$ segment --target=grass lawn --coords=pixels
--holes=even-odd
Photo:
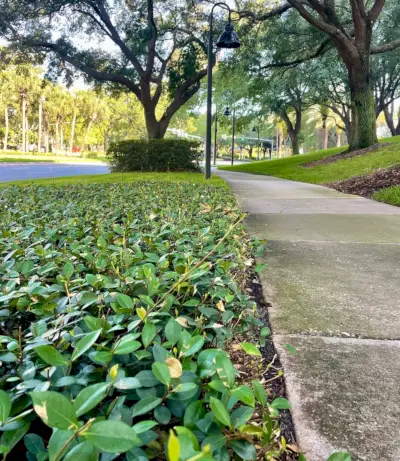
[[[35,157],[28,157],[4,156],[0,156],[0,163],[42,163],[45,161],[49,163],[55,163],[55,160],[51,159],[42,160]]]
[[[365,155],[337,161],[333,163],[315,166],[311,168],[303,168],[303,164],[317,160],[340,153],[345,149],[344,147],[318,151],[302,155],[268,161],[261,161],[233,166],[219,167],[219,169],[237,171],[254,174],[269,175],[291,180],[317,184],[327,183],[345,179],[352,177],[370,173],[379,168],[385,168],[400,163],[400,137],[380,140],[383,142],[390,142],[393,144],[380,150]]]
[[[34,155],[8,154],[0,153],[0,163],[35,163],[39,162],[54,163],[95,163],[102,164],[106,161],[105,157],[102,157],[94,159],[76,157],[68,156],[44,155]]]
[[[117,173],[90,175],[68,176],[57,178],[34,179],[17,181],[5,183],[1,183],[0,186],[7,186],[11,184],[24,185],[42,185],[49,186],[56,185],[79,184],[114,183],[127,182],[152,181],[176,182],[180,183],[188,181],[194,183],[204,183],[208,182],[221,187],[228,188],[226,182],[218,176],[213,175],[210,181],[205,181],[203,173],[178,172],[176,173],[138,173]]]
[[[380,201],[397,206],[400,206],[400,186],[394,186],[389,188],[381,190],[377,192],[373,195],[373,198],[378,201]]]

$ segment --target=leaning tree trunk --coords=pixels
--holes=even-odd
[[[85,133],[83,142],[81,146],[81,154],[82,156],[87,143],[87,141],[90,131],[93,121],[94,120],[90,119]]]
[[[348,67],[349,72],[349,76],[351,99],[351,130],[349,144],[349,151],[365,148],[375,144],[378,142],[376,131],[376,124],[375,101],[370,79],[369,56],[354,63]]]
[[[29,152],[29,124],[27,115],[26,114],[25,127],[25,147],[26,145],[25,151],[28,152]]]
[[[5,117],[5,133],[3,143],[3,147],[4,151],[7,151],[8,147],[9,126],[9,118],[8,111],[8,107],[6,104],[5,109],[4,115]]]

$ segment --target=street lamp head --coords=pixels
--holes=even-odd
[[[231,114],[230,108],[228,107],[226,107],[223,113],[223,115],[228,116],[232,115]]]
[[[216,45],[219,48],[235,49],[240,47],[240,42],[237,35],[234,30],[233,26],[231,22],[228,22],[225,27],[225,30],[220,37]]]
[[[257,128],[255,126],[252,128],[252,132],[257,132]]]

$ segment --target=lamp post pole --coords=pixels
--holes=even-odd
[[[218,113],[216,108],[215,120],[214,135],[214,157],[213,162],[214,166],[216,166],[217,154],[217,134],[218,126],[217,128],[218,122]]]
[[[221,2],[213,5],[210,13],[209,22],[208,47],[207,88],[207,106],[206,129],[205,163],[205,178],[210,180],[211,174],[211,154],[212,132],[212,81],[213,59],[213,19],[214,9],[218,6],[222,7],[228,10],[229,14],[228,18],[228,22],[225,27],[225,30],[217,42],[217,48],[238,48],[240,45],[238,38],[233,29],[231,22],[231,9],[226,3]]]
[[[232,130],[232,142],[231,161],[231,165],[234,165],[234,153],[235,135],[235,104],[233,107]]]

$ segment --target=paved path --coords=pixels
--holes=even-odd
[[[288,393],[293,406],[293,417],[299,442],[309,461],[324,461],[331,452],[338,450],[351,451],[353,461],[400,461],[400,208],[371,201],[363,198],[342,194],[328,188],[269,177],[220,171],[220,175],[228,181],[244,209],[250,213],[246,223],[249,231],[267,240],[267,251],[263,259],[270,266],[261,275],[265,296],[272,305],[269,313],[275,341],[284,365]],[[289,354],[283,346],[290,343],[298,350],[295,355]]]
[[[70,164],[48,163],[43,163],[0,163],[0,182],[30,179],[47,178],[78,175],[104,174],[109,172],[108,166],[96,164]]]

